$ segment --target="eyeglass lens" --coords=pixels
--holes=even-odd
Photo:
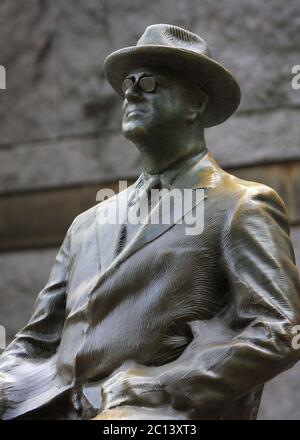
[[[150,92],[154,91],[156,83],[154,77],[150,76],[145,76],[141,78],[140,79],[138,83],[140,89],[145,92]],[[134,80],[130,78],[127,78],[123,81],[122,85],[122,89],[124,94],[126,92],[128,88],[132,87],[134,83]]]

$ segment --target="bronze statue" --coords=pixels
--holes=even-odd
[[[0,405],[3,419],[88,419],[255,419],[264,383],[300,360],[300,351],[292,348],[293,327],[300,323],[300,285],[290,238],[286,208],[275,191],[264,185],[239,179],[221,169],[207,150],[204,138],[204,128],[222,123],[237,109],[240,99],[240,88],[233,76],[210,56],[205,41],[195,34],[175,26],[160,24],[148,27],[136,46],[115,51],[105,60],[105,73],[112,86],[124,98],[122,127],[124,135],[136,145],[141,153],[144,170],[135,183],[117,195],[95,206],[77,217],[69,228],[46,285],[38,297],[32,318],[6,350],[0,360]],[[130,224],[125,221],[115,224],[100,222],[103,215],[110,215],[117,201],[121,218],[127,218],[128,211],[141,202],[139,196],[161,188],[196,191],[202,188],[204,197],[190,207],[193,212],[198,205],[204,208],[204,228],[200,234],[186,235],[184,222]],[[125,197],[128,202],[119,203]]]

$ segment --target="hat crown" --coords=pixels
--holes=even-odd
[[[137,42],[137,46],[146,46],[150,45],[161,46],[173,47],[173,48],[189,50],[202,55],[211,56],[207,45],[206,41],[197,35],[189,31],[184,29],[177,26],[165,24],[156,24],[147,27],[144,33]]]

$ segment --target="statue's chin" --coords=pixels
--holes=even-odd
[[[133,142],[139,142],[143,140],[147,135],[147,130],[145,126],[141,125],[128,126],[123,124],[122,129],[125,138],[129,139]]]

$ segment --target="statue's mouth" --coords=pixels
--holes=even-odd
[[[146,111],[142,109],[138,108],[131,108],[133,109],[128,109],[125,113],[125,117],[127,118],[133,116],[144,114],[146,113]]]

